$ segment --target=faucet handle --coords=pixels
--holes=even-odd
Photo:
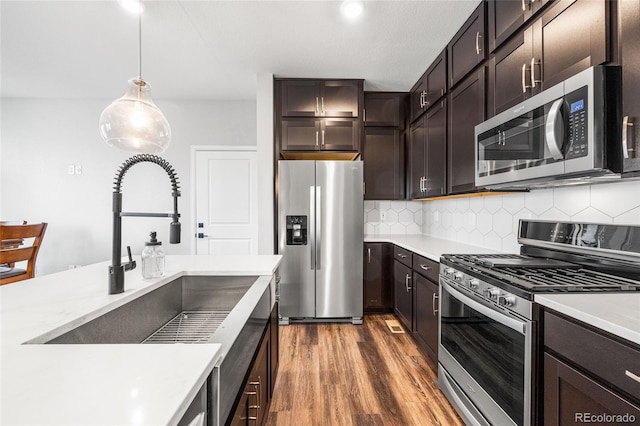
[[[127,246],[127,250],[129,261],[129,262],[124,265],[123,265],[125,270],[131,270],[136,268],[136,263],[132,258],[132,256],[130,246]]]

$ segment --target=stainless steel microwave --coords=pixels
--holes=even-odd
[[[601,179],[619,178],[622,165],[621,127],[621,69],[617,66],[596,66],[588,69],[528,99],[514,107],[497,115],[475,127],[475,186],[493,189],[516,189],[542,187],[585,182]]]

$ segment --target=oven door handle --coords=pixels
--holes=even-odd
[[[495,321],[520,333],[526,336],[527,328],[527,324],[521,321],[511,318],[475,301],[474,300],[458,291],[445,281],[441,281],[441,285],[450,293],[450,295],[462,303],[486,316]]]

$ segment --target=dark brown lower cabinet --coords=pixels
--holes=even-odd
[[[239,396],[235,410],[225,424],[236,426],[263,425],[267,417],[276,377],[278,365],[278,333],[277,303],[273,309],[253,361],[243,389]]]
[[[543,328],[543,351],[541,355],[542,373],[542,392],[538,398],[541,408],[538,412],[542,419],[540,423],[545,425],[604,424],[640,424],[640,346],[589,325],[550,310],[545,309],[542,316]]]
[[[544,353],[544,425],[550,426],[561,425],[571,425],[584,423],[593,424],[635,424],[636,421],[640,421],[640,408],[616,394],[606,387],[548,353]]]
[[[414,336],[431,359],[437,364],[438,334],[438,295],[439,289],[437,284],[418,273],[414,272],[413,274],[415,303],[414,316]]]
[[[394,308],[394,312],[400,321],[408,331],[413,331],[413,291],[412,272],[410,268],[399,261],[394,261],[394,297],[395,301]]]
[[[365,313],[385,312],[389,312],[393,310],[393,295],[391,281],[392,245],[388,243],[365,243],[364,264],[363,308]]]
[[[278,307],[278,303],[277,301],[272,309],[270,317],[269,329],[270,337],[270,354],[269,363],[270,367],[269,384],[269,391],[270,399],[273,395],[273,391],[275,386],[279,364],[279,330]]]

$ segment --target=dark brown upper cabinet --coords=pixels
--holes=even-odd
[[[406,106],[408,94],[400,92],[366,92],[365,97],[365,125],[363,145],[361,152],[364,164],[365,200],[400,200],[405,199],[405,138],[404,131]]]
[[[618,3],[620,34],[619,44],[620,50],[620,58],[622,66],[622,89],[623,115],[622,138],[624,153],[623,172],[640,172],[640,0],[625,0]]]
[[[280,123],[281,129],[280,133],[281,137],[281,150],[286,151],[357,151],[359,148],[360,132],[360,125],[356,119],[342,118],[328,118],[324,119],[316,118],[282,118]]]
[[[506,41],[515,33],[530,19],[546,5],[554,0],[488,0],[488,35],[489,52],[492,52]]]
[[[447,90],[447,55],[445,48],[421,77],[411,90],[410,99],[411,123],[418,118],[432,106],[437,104],[440,99],[444,96]]]
[[[409,184],[410,198],[417,199],[446,195],[446,146],[447,122],[446,99],[442,99],[437,105],[430,109],[427,113],[412,124],[410,131],[409,166]]]
[[[475,191],[475,126],[484,121],[486,112],[485,101],[486,76],[485,67],[483,66],[466,77],[460,84],[450,91],[449,104],[447,174],[448,193],[452,194]]]
[[[366,92],[364,95],[364,122],[365,126],[380,127],[389,127],[404,128],[405,103],[406,93],[390,92]]]
[[[281,116],[286,117],[359,117],[360,99],[363,88],[363,80],[317,80],[293,79],[291,80],[283,80],[281,84]]]
[[[365,189],[364,200],[401,200],[405,198],[404,159],[404,134],[401,130],[390,128],[376,128],[366,127],[364,133],[365,133],[362,157],[364,164],[364,175]]]
[[[612,2],[605,0],[561,0],[553,3],[540,17],[498,49],[489,62],[489,71],[488,116],[493,116],[585,69],[610,61],[612,54],[610,35]]]
[[[485,15],[486,3],[482,2],[473,13],[449,43],[447,48],[448,52],[448,61],[449,87],[452,87],[462,79],[477,66],[486,59],[486,46]]]

